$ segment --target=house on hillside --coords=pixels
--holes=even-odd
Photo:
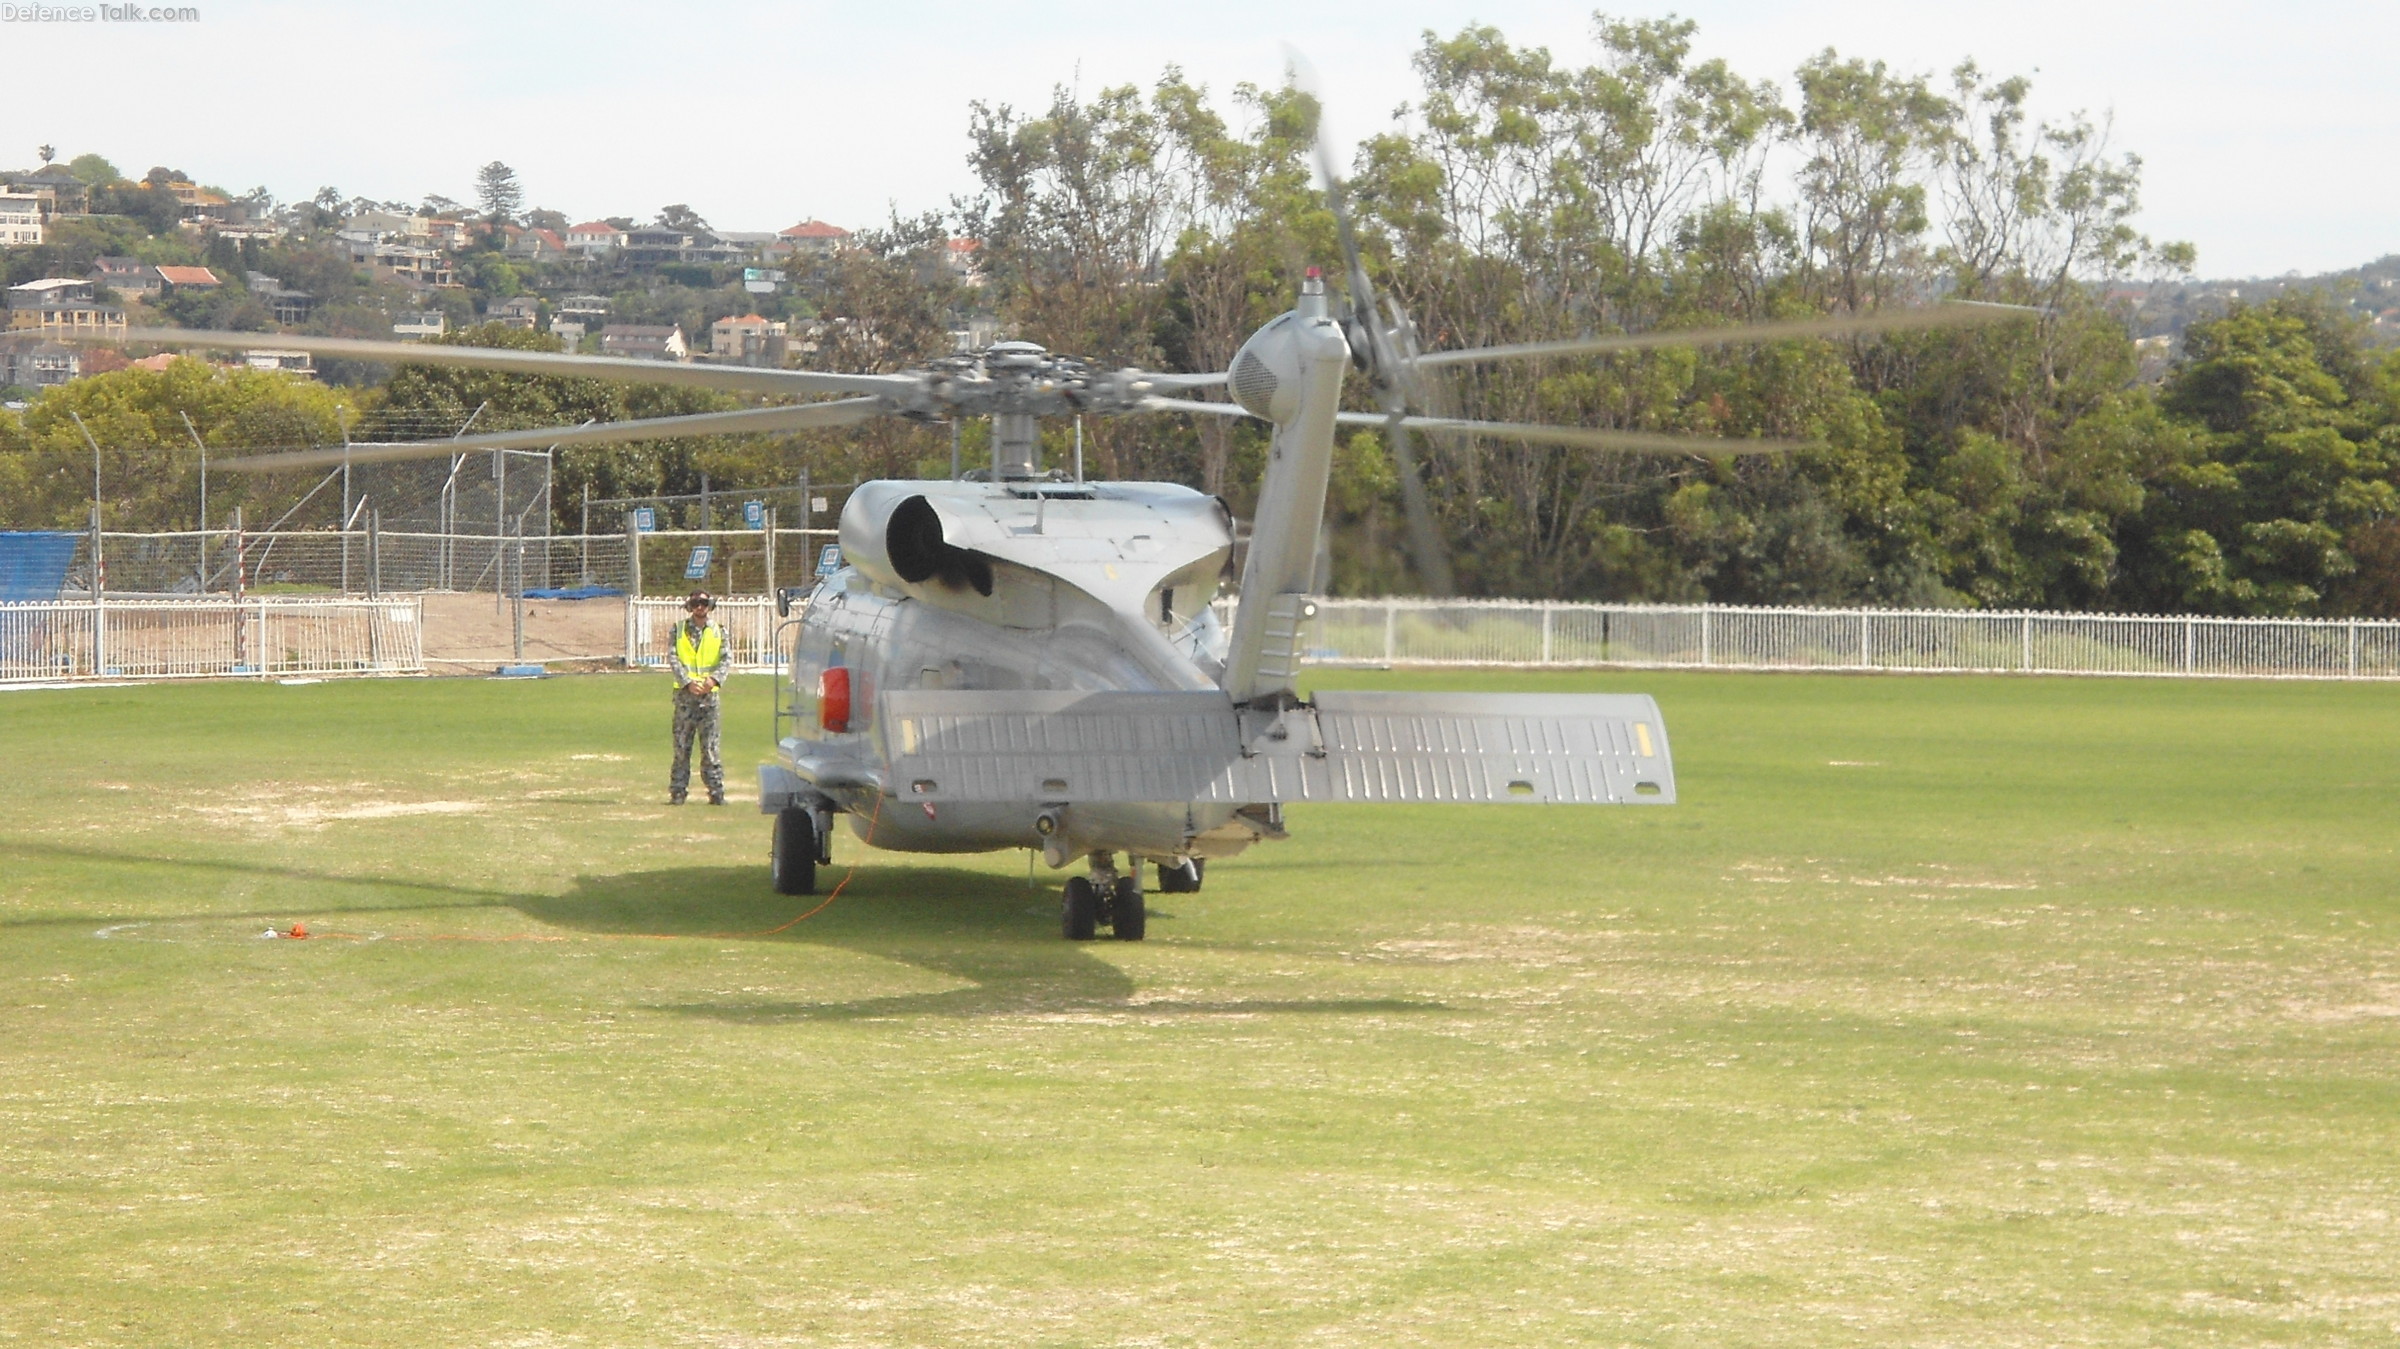
[[[607,221],[593,221],[573,226],[566,232],[564,242],[569,251],[581,256],[597,258],[610,256],[623,246],[625,233]]]
[[[710,353],[713,359],[730,363],[778,367],[784,363],[788,327],[781,321],[773,321],[756,314],[722,318],[712,324],[710,334]]]
[[[246,272],[247,285],[253,299],[268,310],[279,323],[296,324],[306,320],[315,307],[316,299],[312,294],[286,288],[279,278],[259,272]]]
[[[29,330],[56,336],[122,338],[127,328],[126,311],[121,306],[102,304],[93,299],[95,283],[85,278],[45,278],[8,288],[6,299],[7,327],[11,332]]]
[[[448,332],[447,317],[440,311],[408,312],[396,315],[392,328],[393,335],[402,340],[421,340],[443,336]]]
[[[608,324],[601,331],[602,354],[621,358],[681,362],[689,359],[689,348],[679,326]]]
[[[761,258],[767,249],[776,245],[780,237],[776,232],[741,231],[716,231],[716,236],[720,243],[746,257]]]
[[[569,255],[564,241],[557,232],[542,228],[515,229],[503,250],[503,255],[515,260],[542,262],[561,261]]]
[[[378,211],[365,211],[346,218],[336,232],[338,238],[357,243],[399,242],[426,242],[432,237],[433,221],[422,215],[407,215]]]
[[[686,231],[654,226],[629,230],[619,254],[625,262],[636,267],[672,264],[721,264],[740,261],[741,249],[706,231]]]
[[[520,295],[492,303],[488,308],[485,317],[487,321],[500,323],[513,328],[535,330],[538,326],[541,306],[539,298],[533,295]]]
[[[311,379],[317,378],[311,353],[295,350],[263,348],[242,350],[238,363],[252,369],[278,371]]]
[[[181,266],[160,266],[155,269],[160,276],[163,292],[170,295],[179,291],[213,289],[225,284],[207,267]]]
[[[73,346],[37,336],[0,336],[0,386],[39,389],[65,384],[81,374],[81,356],[79,350]]]
[[[980,266],[982,240],[968,238],[951,238],[946,241],[944,260],[949,271],[964,285],[978,288],[983,282]]]
[[[90,278],[95,284],[107,287],[127,296],[146,297],[160,294],[165,283],[156,268],[132,257],[104,256],[94,259],[94,269]]]
[[[608,297],[599,295],[568,295],[556,306],[556,313],[565,316],[592,319],[604,317],[610,312],[610,301]]]
[[[811,219],[778,232],[775,244],[770,247],[770,260],[796,256],[809,257],[824,256],[847,246],[852,237],[852,232],[819,220]]]
[[[42,199],[32,194],[12,192],[0,193],[0,247],[38,246],[46,241],[46,222]]]
[[[45,217],[57,215],[72,216],[87,214],[89,209],[89,189],[66,165],[48,164],[33,170],[0,174],[0,192],[34,197],[42,203],[41,212]]]

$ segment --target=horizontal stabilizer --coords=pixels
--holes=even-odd
[[[1665,730],[1654,700],[1645,695],[1534,695],[1326,691],[1313,704],[1276,712],[1236,709],[1222,692],[1109,693],[921,690],[886,693],[883,712],[895,796],[931,802],[1101,802],[1254,804],[1282,802],[1673,803],[1676,791]]]

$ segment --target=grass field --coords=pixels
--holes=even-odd
[[[1295,808],[1293,842],[1216,866],[1202,895],[1159,897],[1146,945],[1060,943],[1053,872],[1028,891],[1023,854],[934,864],[837,845],[856,880],[824,913],[766,937],[799,909],[766,886],[766,822],[751,809],[664,808],[665,680],[628,677],[120,688],[0,695],[0,1345],[1523,1344],[2388,1344],[2400,1324],[2400,686],[1645,674],[1430,678],[1342,674],[1343,686],[1649,689],[1667,711],[1684,803],[1671,809]],[[736,795],[766,742],[767,683],[728,694]],[[318,939],[262,940],[300,920]]]

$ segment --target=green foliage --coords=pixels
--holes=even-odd
[[[100,474],[107,528],[193,528],[200,454],[192,435],[217,448],[302,447],[342,443],[343,426],[356,417],[345,393],[276,372],[219,367],[194,359],[177,359],[158,371],[135,368],[82,378],[46,391],[21,414],[0,410],[0,528],[78,527],[87,524],[93,486],[93,454],[84,431],[101,447]],[[279,510],[308,485],[222,474],[211,479],[210,505],[220,527],[226,511],[239,504],[253,511]]]
[[[66,166],[77,178],[88,186],[95,187],[120,181],[121,175],[114,165],[104,157],[94,152],[73,157]]]
[[[497,222],[505,222],[513,219],[522,201],[523,191],[514,171],[505,163],[495,160],[481,167],[476,173],[476,197],[487,219]]]

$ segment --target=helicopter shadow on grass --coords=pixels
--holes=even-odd
[[[742,999],[656,1005],[651,1009],[747,1025],[927,1016],[972,1017],[1118,1011],[1144,1015],[1400,1013],[1449,1010],[1437,1002],[1386,998],[1199,1002],[1135,1001],[1136,979],[1088,945],[1061,940],[1056,886],[1028,889],[1021,879],[932,866],[882,866],[860,870],[834,902],[802,922],[790,922],[822,899],[776,895],[756,867],[694,866],[580,878],[562,895],[518,898],[514,903],[526,916],[560,928],[601,934],[703,938],[828,946],[913,966],[965,984],[947,991],[816,1002]],[[1152,908],[1152,923],[1173,922],[1172,912]]]

